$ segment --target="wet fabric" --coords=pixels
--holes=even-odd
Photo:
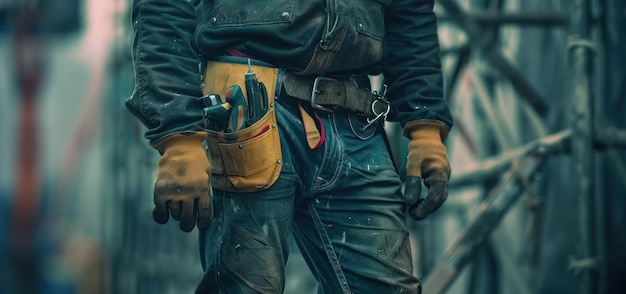
[[[378,123],[362,130],[366,123],[362,116],[346,112],[317,112],[326,127],[326,140],[322,147],[309,150],[296,102],[280,98],[277,104],[277,115],[284,159],[282,172],[278,181],[268,190],[251,193],[227,193],[214,187],[215,220],[208,229],[201,231],[200,243],[202,264],[206,272],[196,293],[281,293],[285,283],[284,271],[289,252],[289,238],[291,233],[308,264],[319,281],[320,293],[419,293],[419,282],[413,274],[408,230],[405,225],[405,207],[400,180],[384,141],[384,131]]]
[[[451,127],[453,122],[448,107],[443,98],[443,79],[440,67],[436,17],[432,10],[433,0],[361,0],[357,1],[337,0],[330,1],[286,0],[263,1],[225,0],[201,1],[133,0],[132,16],[134,33],[133,56],[136,83],[134,92],[126,101],[126,107],[147,126],[146,138],[153,143],[172,133],[204,130],[198,100],[201,94],[199,65],[216,56],[227,55],[232,48],[243,54],[301,75],[348,76],[356,74],[384,74],[386,84],[390,87],[386,96],[398,114],[388,119],[404,124],[416,120],[438,120]]]

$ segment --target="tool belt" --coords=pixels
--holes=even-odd
[[[220,132],[208,129],[207,146],[207,151],[211,164],[211,183],[213,187],[232,192],[252,192],[266,189],[273,185],[278,178],[282,167],[282,156],[274,104],[276,85],[278,78],[278,68],[253,64],[251,67],[260,82],[263,82],[266,87],[268,100],[268,109],[264,116],[253,124],[235,132]],[[203,78],[202,89],[204,94],[218,94],[225,97],[230,85],[245,85],[244,77],[248,70],[248,63],[229,62],[213,61],[207,62]]]
[[[278,92],[283,90],[286,96],[309,102],[314,109],[325,111],[348,110],[365,116],[368,123],[364,128],[386,117],[391,107],[384,97],[384,93],[372,93],[369,89],[357,87],[357,83],[350,79],[337,79],[325,77],[298,76],[263,63],[256,61],[249,67],[266,87],[269,108],[264,116],[255,123],[238,131],[228,132],[211,130],[208,126],[207,151],[212,167],[211,183],[213,187],[232,192],[252,192],[269,188],[278,179],[282,166],[282,156],[274,102]],[[224,97],[232,85],[244,85],[249,65],[246,58],[225,57],[219,61],[207,61],[204,72],[202,90],[204,95],[216,94]],[[325,134],[323,124],[316,114],[310,114],[299,104],[300,111],[308,145],[312,150],[323,145]]]

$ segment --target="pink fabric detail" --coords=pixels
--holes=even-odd
[[[315,118],[319,121],[320,125],[320,140],[316,146],[312,149],[320,148],[318,147],[322,146],[325,140],[325,129],[324,124],[322,120],[316,111],[313,111]]]
[[[229,47],[226,51],[229,55],[237,57],[249,58],[253,58],[253,57],[242,52],[232,47],[230,49]]]

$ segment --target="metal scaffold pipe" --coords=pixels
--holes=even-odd
[[[544,162],[544,155],[524,157],[515,167],[511,167],[502,177],[498,183],[485,199],[476,209],[462,230],[446,249],[444,253],[433,267],[428,275],[424,280],[423,289],[424,293],[440,294],[445,292],[460,274],[463,267],[469,263],[472,256],[476,250],[499,223],[508,210],[525,191],[525,184],[540,168]]]
[[[471,259],[477,248],[483,244],[488,236],[498,225],[507,212],[524,193],[529,193],[527,186],[544,164],[548,156],[562,152],[571,138],[571,130],[567,129],[555,134],[539,139],[502,156],[492,168],[498,168],[502,165],[509,165],[509,170],[502,175],[498,183],[476,209],[462,230],[446,249],[444,253],[437,261],[424,281],[423,289],[425,293],[445,293]],[[520,293],[529,293],[529,289],[519,288]]]
[[[571,141],[572,159],[575,167],[572,174],[575,184],[576,197],[579,205],[579,241],[578,256],[571,261],[570,268],[580,275],[580,293],[602,293],[600,282],[600,261],[603,258],[599,255],[604,236],[600,233],[602,229],[596,230],[601,222],[601,215],[598,215],[596,209],[602,207],[604,194],[596,193],[595,186],[596,167],[594,160],[595,153],[594,134],[594,58],[593,54],[597,49],[591,39],[591,2],[587,0],[577,0],[573,2],[571,29],[568,46],[569,61],[571,76],[571,118],[573,136]]]
[[[548,110],[545,100],[530,83],[508,59],[494,47],[492,42],[485,38],[484,27],[480,22],[470,16],[456,1],[450,0],[439,0],[439,4],[444,8],[448,17],[456,22],[464,29],[468,36],[471,44],[475,46],[481,50],[489,64],[499,71],[500,74],[511,81],[511,85],[521,94],[521,98],[525,99],[540,116],[545,116]]]
[[[572,133],[571,129],[565,129],[554,134],[543,137],[530,142],[520,147],[506,151],[490,158],[458,168],[456,174],[451,179],[449,183],[449,188],[460,188],[469,185],[480,183],[500,177],[504,171],[510,167],[515,160],[519,160],[521,157],[526,156],[535,152],[548,153],[560,153],[569,148],[569,142]]]

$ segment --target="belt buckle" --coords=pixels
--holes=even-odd
[[[311,95],[310,103],[313,108],[316,109],[329,112],[332,112],[336,109],[323,106],[317,103],[317,95],[322,93],[322,91],[318,89],[319,85],[321,81],[334,82],[338,82],[338,80],[322,76],[319,76],[315,78]]]

